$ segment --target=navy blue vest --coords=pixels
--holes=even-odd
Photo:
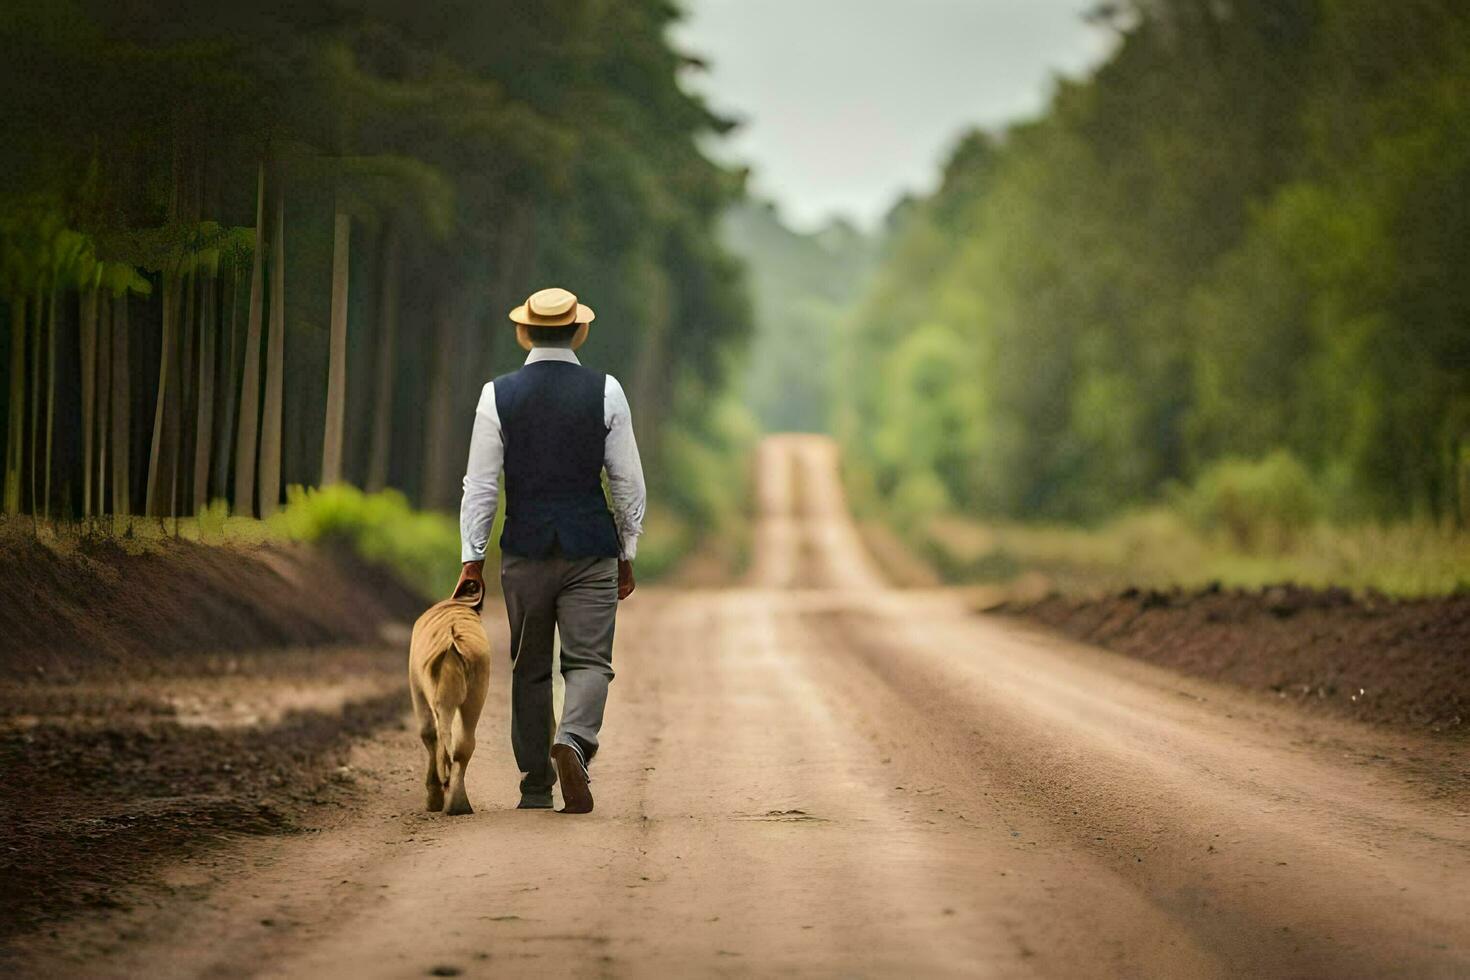
[[[546,360],[534,362],[495,380],[493,390],[504,439],[506,515],[500,543],[502,552],[528,558],[546,558],[558,554],[571,558],[616,557],[620,554],[619,537],[601,485],[606,429],[604,406],[605,375],[570,362]]]

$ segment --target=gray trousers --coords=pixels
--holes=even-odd
[[[513,752],[522,775],[521,790],[524,795],[548,797],[555,778],[549,752],[553,741],[575,745],[589,763],[597,750],[609,683],[615,676],[611,665],[617,599],[617,560],[613,558],[528,558],[502,554],[501,566],[502,588],[510,625],[512,666],[511,719]],[[558,727],[554,719],[552,677],[554,637],[560,633],[560,669],[565,684],[562,718]]]

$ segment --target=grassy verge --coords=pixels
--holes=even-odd
[[[290,541],[344,547],[368,562],[388,570],[405,585],[426,597],[449,593],[460,569],[458,523],[452,515],[414,510],[402,494],[391,490],[368,494],[346,485],[321,489],[289,488],[287,504],[269,520],[230,516],[225,501],[217,501],[197,516],[169,519],[136,516],[96,518],[84,521],[46,523],[19,516],[0,520],[0,541],[11,536],[33,539],[61,552],[87,548],[90,544],[105,542],[131,554],[143,554],[179,540],[215,547],[253,548],[276,542]]]
[[[136,555],[178,539],[213,546],[250,548],[281,540],[345,547],[365,560],[386,569],[425,598],[446,595],[452,589],[460,568],[459,528],[455,515],[414,509],[403,495],[392,489],[370,495],[345,484],[321,489],[289,488],[287,504],[269,520],[229,516],[225,502],[217,501],[198,516],[174,519],[132,517],[46,524],[26,518],[0,519],[3,534],[36,538],[63,551],[105,539]],[[641,582],[654,582],[676,568],[692,552],[706,544],[709,536],[671,507],[656,504],[650,507],[636,565]],[[492,568],[498,563],[498,541],[504,514],[502,508],[491,531],[487,559]]]
[[[447,596],[453,589],[460,570],[460,539],[457,521],[445,513],[414,510],[402,494],[392,490],[369,494],[344,484],[318,489],[289,488],[287,506],[269,520],[272,531],[290,540],[333,543],[347,546],[365,560],[392,570],[399,578],[428,597]]]
[[[1426,523],[1344,526],[1316,523],[1268,546],[1248,546],[1227,532],[1202,530],[1169,509],[1157,508],[1126,515],[1096,529],[1059,526],[988,524],[957,516],[935,517],[910,528],[903,539],[948,580],[1003,582],[1029,572],[1042,572],[1063,592],[1105,591],[1130,586],[1161,588],[1202,586],[1217,582],[1224,586],[1249,588],[1285,582],[1317,587],[1336,586],[1406,597],[1443,595],[1470,589],[1470,533]]]

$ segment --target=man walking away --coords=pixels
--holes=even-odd
[[[587,770],[598,749],[608,686],[614,675],[611,662],[617,602],[634,592],[633,561],[645,511],[645,486],[626,396],[617,379],[582,366],[574,352],[585,342],[595,313],[564,288],[539,290],[510,313],[520,345],[530,352],[522,368],[485,385],[476,412],[461,505],[462,581],[482,579],[487,537],[496,511],[500,476],[505,476],[506,516],[501,539],[501,579],[511,634],[512,678],[512,747],[522,775],[520,809],[550,809],[553,783],[560,780],[565,813],[586,813],[594,809]],[[565,695],[560,725],[553,718],[552,677],[553,643],[559,632]],[[610,513],[600,478],[605,467],[613,505]]]

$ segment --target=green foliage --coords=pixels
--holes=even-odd
[[[732,566],[740,564],[749,545],[752,452],[759,432],[747,406],[731,391],[707,400],[701,386],[691,381],[682,385],[676,396],[675,419],[665,431],[658,467],[646,470],[651,500],[638,550],[637,567],[641,579],[653,580],[671,570],[698,548],[714,549]],[[700,402],[698,410],[681,402],[687,400]]]
[[[717,534],[729,531],[743,523],[749,503],[751,454],[758,430],[746,407],[733,394],[721,395],[703,414],[683,413],[690,421],[672,426],[665,437],[660,471],[650,475],[660,509],[667,508],[695,530]],[[684,390],[684,397],[695,398],[698,392],[691,385]]]
[[[754,303],[754,331],[739,383],[741,396],[766,431],[830,431],[834,391],[848,382],[835,371],[834,350],[841,344],[840,324],[855,303],[876,259],[876,241],[839,220],[814,233],[804,234],[790,230],[782,222],[773,205],[751,202],[735,207],[725,216],[721,229],[723,241],[745,262]]]
[[[1212,463],[1189,487],[1175,490],[1174,506],[1202,531],[1224,531],[1234,546],[1243,550],[1282,550],[1321,516],[1320,493],[1306,467],[1286,450],[1278,450],[1259,460],[1227,458]]]
[[[704,537],[674,511],[656,510],[645,520],[644,533],[640,539],[635,565],[637,577],[640,583],[654,582],[671,572],[699,545]]]
[[[364,560],[389,568],[426,597],[445,596],[453,589],[460,565],[458,524],[443,514],[413,510],[402,493],[391,490],[371,494],[340,484],[320,489],[287,488],[287,505],[269,521],[272,530],[290,540],[348,546]]]
[[[1089,593],[1130,587],[1197,588],[1216,583],[1229,587],[1255,588],[1287,582],[1316,587],[1336,586],[1408,597],[1450,594],[1470,589],[1470,532],[1422,521],[1335,526],[1320,522],[1306,527],[1273,549],[1241,548],[1228,535],[1204,531],[1171,508],[1153,507],[1129,512],[1092,529],[1046,524],[985,524],[957,517],[936,518],[907,537],[916,550],[951,580],[996,583],[1043,575],[1046,586],[1073,593]]]
[[[1279,448],[1301,462],[1289,479],[1320,484],[1335,519],[1470,519],[1464,463],[1470,438],[1470,145],[1470,7],[1448,0],[1388,8],[1371,0],[1261,0],[1215,5],[1165,0],[1136,7],[1113,57],[1086,82],[1062,82],[1046,115],[999,136],[974,134],[958,148],[935,195],[894,211],[894,235],[845,345],[839,433],[878,497],[910,524],[926,508],[952,507],[1010,519],[1099,522],[1180,482],[1207,487],[1238,470],[1222,458],[1274,459]]]
[[[120,492],[157,466],[183,507],[231,490],[244,404],[243,381],[262,353],[245,345],[254,268],[260,258],[267,339],[279,339],[281,385],[272,377],[256,410],[284,422],[260,456],[280,460],[282,482],[309,485],[321,475],[334,263],[348,272],[343,479],[400,488],[420,507],[451,509],[481,385],[521,361],[504,314],[536,287],[571,287],[599,311],[586,359],[621,378],[636,409],[645,460],[656,470],[665,432],[698,430],[749,320],[739,269],[716,239],[716,220],[743,193],[741,173],[718,166],[703,150],[705,140],[730,128],[679,82],[693,64],[671,46],[668,30],[680,11],[664,1],[450,0],[433,4],[198,4],[26,0],[0,9],[0,376],[5,426],[9,509],[53,510],[93,483],[89,501],[143,503],[149,494]],[[80,367],[111,364],[94,356],[91,311],[123,321],[130,418],[122,442],[129,466],[117,477],[95,473],[103,408],[90,403]],[[336,249],[336,216],[351,217],[347,249]],[[52,376],[57,383],[36,403],[31,378]],[[709,503],[693,501],[680,519],[700,520]],[[201,444],[208,459],[196,470],[189,456]],[[158,350],[167,320],[173,349]],[[254,240],[258,205],[266,234]]]
[[[199,541],[206,543],[218,543],[225,539],[227,523],[229,518],[229,504],[225,499],[215,499],[195,515]]]

